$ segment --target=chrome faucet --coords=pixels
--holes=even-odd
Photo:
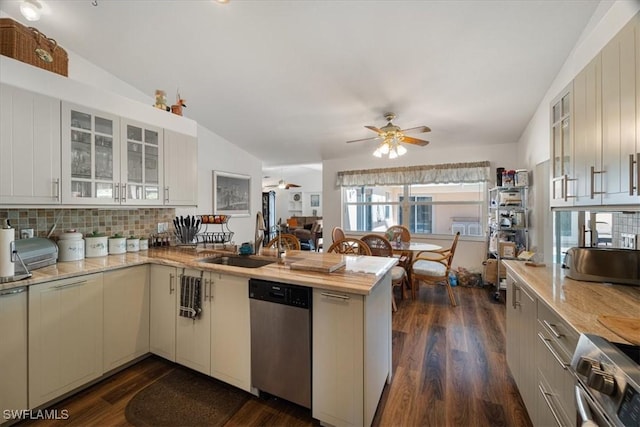
[[[277,231],[276,229],[277,235],[277,258],[281,260],[281,256],[284,251],[282,250],[281,231],[281,224],[282,222],[280,217],[277,224]]]

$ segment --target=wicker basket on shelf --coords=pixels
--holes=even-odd
[[[0,54],[63,76],[68,76],[68,56],[66,51],[58,45],[55,40],[46,36],[33,27],[27,27],[9,18],[0,18]]]

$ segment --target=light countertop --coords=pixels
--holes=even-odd
[[[332,253],[320,253],[305,251],[288,251],[279,263],[273,251],[265,250],[257,257],[271,259],[275,262],[259,268],[245,268],[199,262],[198,260],[220,252],[199,248],[172,248],[156,248],[145,251],[85,259],[80,261],[62,262],[32,271],[33,277],[19,281],[0,284],[0,291],[17,287],[24,286],[82,275],[113,270],[143,264],[157,264],[183,268],[189,268],[235,275],[250,278],[256,278],[325,289],[340,292],[362,295],[368,295],[386,272],[397,263],[397,259],[393,258],[354,256],[343,255]],[[344,261],[346,265],[331,273],[325,273],[291,269],[288,264],[305,259],[315,259],[330,263]]]
[[[514,274],[515,278],[529,286],[545,304],[559,315],[572,327],[579,333],[590,333],[599,335],[610,341],[628,343],[623,338],[609,330],[597,320],[598,316],[607,315],[626,317],[640,317],[640,287],[636,286],[607,284],[603,283],[579,281],[565,277],[565,270],[558,266],[535,267],[526,266],[524,262],[514,261],[503,261],[508,269]]]

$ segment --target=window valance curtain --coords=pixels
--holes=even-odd
[[[490,162],[485,160],[480,162],[443,164],[388,168],[342,171],[337,173],[337,186],[363,186],[386,185],[427,184],[473,183],[490,180]]]

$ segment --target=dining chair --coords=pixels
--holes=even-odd
[[[281,248],[279,249],[288,250],[301,250],[300,242],[296,236],[292,234],[280,234],[279,238],[276,237],[269,241],[266,246],[268,248],[277,248],[280,240]]]
[[[367,234],[360,239],[368,245],[373,256],[388,257],[393,257],[394,253],[391,243],[383,236],[376,234]],[[405,296],[405,290],[409,285],[408,274],[404,267],[398,265],[391,268],[392,290],[392,310],[397,312],[397,307],[393,290],[394,287],[401,287],[401,295],[404,300]]]
[[[333,228],[332,233],[332,242],[336,242],[345,238],[346,238],[346,236],[342,228],[337,226]]]
[[[449,280],[449,275],[458,240],[461,232],[457,232],[454,237],[452,244],[449,248],[432,251],[427,251],[419,252],[413,260],[411,264],[411,277],[413,297],[415,300],[419,291],[419,283],[422,282],[436,284],[444,282],[447,288],[450,302],[453,307],[457,305],[451,284]]]
[[[353,238],[344,238],[334,242],[329,248],[328,251],[330,253],[351,254],[356,255],[371,255],[371,251],[369,247],[366,243],[359,239]]]
[[[402,225],[393,225],[388,228],[385,233],[386,238],[390,241],[393,242],[397,241],[398,239],[402,242],[411,242],[411,236],[410,232],[408,228]]]

